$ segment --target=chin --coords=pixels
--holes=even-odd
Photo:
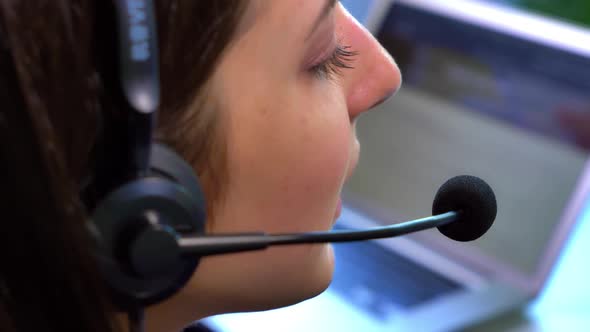
[[[324,292],[330,285],[334,271],[334,252],[331,244],[299,246],[297,252],[293,252],[293,248],[281,248],[273,254],[283,257],[283,262],[289,263],[287,269],[284,265],[275,269],[272,266],[264,277],[252,282],[257,284],[246,284],[244,289],[237,290],[231,300],[232,305],[223,313],[238,312],[248,312],[272,310],[293,305],[312,298]],[[299,260],[295,257],[306,257],[307,259]]]
[[[334,252],[331,244],[323,244],[319,245],[307,245],[305,249],[311,251],[315,257],[313,261],[309,261],[302,265],[293,266],[294,270],[288,271],[284,271],[267,279],[264,289],[261,289],[257,292],[249,292],[241,301],[234,299],[234,304],[239,305],[241,308],[233,308],[232,312],[242,312],[265,311],[290,306],[312,298],[324,292],[329,286],[332,280],[334,269]],[[286,255],[287,261],[290,256]]]
[[[330,285],[333,278],[335,259],[333,248],[331,244],[322,244],[320,245],[314,245],[313,247],[320,249],[320,257],[317,262],[317,267],[316,267],[302,278],[302,282],[298,282],[300,291],[293,293],[291,298],[286,305],[295,304],[312,298],[324,292]]]
[[[334,269],[334,252],[331,244],[306,245],[279,247],[259,252],[213,257],[204,259],[189,284],[174,301],[179,309],[193,311],[196,316],[203,317],[221,314],[270,310],[293,305],[312,298],[324,292],[329,286],[332,280]]]

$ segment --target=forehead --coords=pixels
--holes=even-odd
[[[311,22],[317,10],[318,12],[324,1],[318,0],[279,0],[275,1],[267,0],[244,0],[245,2],[243,13],[237,33],[237,37],[253,29],[266,29],[272,27],[278,32],[282,31],[297,30],[304,30]]]

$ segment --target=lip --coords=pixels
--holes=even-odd
[[[359,160],[360,152],[360,144],[356,138],[353,146],[353,150],[351,158],[344,181],[345,183],[352,176],[357,165]],[[339,196],[335,212],[334,221],[340,217],[342,209],[342,198]]]
[[[360,144],[357,138],[355,136],[352,150],[351,157],[345,178],[345,182],[353,175],[356,168],[358,164],[360,155]]]
[[[340,217],[342,209],[342,200],[339,196],[336,209],[334,217],[334,221],[335,221]]]

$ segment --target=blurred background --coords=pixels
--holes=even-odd
[[[507,5],[522,9],[575,24],[579,24],[590,28],[590,2],[582,0],[509,0],[487,0],[488,2]]]
[[[467,327],[468,331],[584,331],[590,326],[590,269],[587,258],[590,248],[590,212],[587,194],[589,190],[587,160],[590,143],[590,0],[342,0],[343,5],[378,38],[399,64],[404,78],[403,89],[393,98],[358,120],[357,130],[362,146],[361,160],[355,174],[345,188],[344,204],[367,214],[377,224],[427,216],[435,192],[446,179],[459,174],[472,174],[484,178],[496,191],[499,209],[497,220],[490,232],[474,243],[453,245],[456,251],[473,253],[491,265],[507,267],[536,290],[534,299],[518,308]],[[387,269],[387,258],[345,245],[336,246],[337,266],[333,284],[324,294],[295,306],[263,313],[223,315],[204,322],[217,331],[395,331],[384,323],[382,317],[400,312],[386,284],[395,282],[395,270]],[[434,230],[410,239],[436,242]],[[351,258],[371,261],[370,265],[360,265]],[[368,273],[356,273],[361,268]]]

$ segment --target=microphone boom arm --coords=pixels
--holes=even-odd
[[[194,236],[183,236],[177,239],[177,243],[183,256],[203,256],[223,254],[266,249],[270,245],[308,244],[332,242],[350,242],[399,236],[448,224],[457,220],[460,212],[451,211],[445,213],[401,223],[364,230],[343,230],[324,232],[316,232],[285,234],[267,234],[263,232],[227,235],[219,234],[209,234]]]

